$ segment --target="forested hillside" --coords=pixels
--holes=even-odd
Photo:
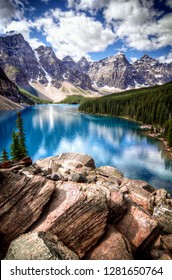
[[[157,125],[164,126],[167,120],[171,119],[172,113],[172,82],[171,82],[164,85],[155,87],[129,91],[111,95],[86,101],[80,105],[79,110],[82,111],[93,114],[105,114],[113,116],[117,116],[128,117],[147,124]]]

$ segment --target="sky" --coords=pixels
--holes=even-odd
[[[145,54],[157,59],[161,62],[172,62],[172,0],[29,0],[0,0],[0,35],[13,30],[23,34],[24,37],[34,49],[41,45],[51,46],[59,59],[69,55],[77,62],[83,55],[91,60],[99,60],[116,54],[121,51],[124,52],[129,61],[133,62]]]

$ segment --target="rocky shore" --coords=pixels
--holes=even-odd
[[[163,189],[155,189],[146,182],[124,178],[122,173],[110,166],[103,166],[96,169],[94,160],[88,155],[73,153],[66,153],[40,160],[33,164],[30,158],[25,158],[19,162],[0,163],[0,259],[26,259],[31,260],[36,259],[49,260],[61,259],[116,260],[153,259],[172,260],[172,197]]]

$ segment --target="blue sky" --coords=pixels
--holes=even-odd
[[[85,56],[89,59],[97,60],[114,55],[122,50],[127,56],[128,60],[132,62],[139,58],[146,53],[152,57],[157,58],[162,62],[172,62],[172,0],[76,0],[0,0],[0,34],[13,30],[22,33],[25,39],[29,42],[33,49],[41,45],[51,46],[60,60],[67,55],[71,56],[77,61],[80,57]]]

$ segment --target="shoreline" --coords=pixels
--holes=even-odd
[[[160,138],[156,135],[150,133],[150,130],[146,130],[148,131],[142,131],[142,135],[143,134],[147,136],[156,140],[160,141],[162,145],[162,151],[166,153],[167,157],[172,160],[172,147],[169,147],[166,140],[163,138],[162,137]]]
[[[161,142],[162,146],[162,151],[166,153],[167,157],[171,160],[172,160],[172,147],[170,147],[167,145],[167,141],[163,138],[159,138],[157,135],[153,134],[150,133],[150,129],[145,129],[147,130],[141,129],[140,130],[141,134],[142,134],[148,137],[152,138]],[[134,122],[141,126],[151,126],[150,124],[146,124],[146,125],[140,121],[138,121],[129,117],[123,116],[114,116],[106,114],[93,114],[78,110],[80,113],[85,114],[97,116],[102,116],[115,118],[119,118]]]

